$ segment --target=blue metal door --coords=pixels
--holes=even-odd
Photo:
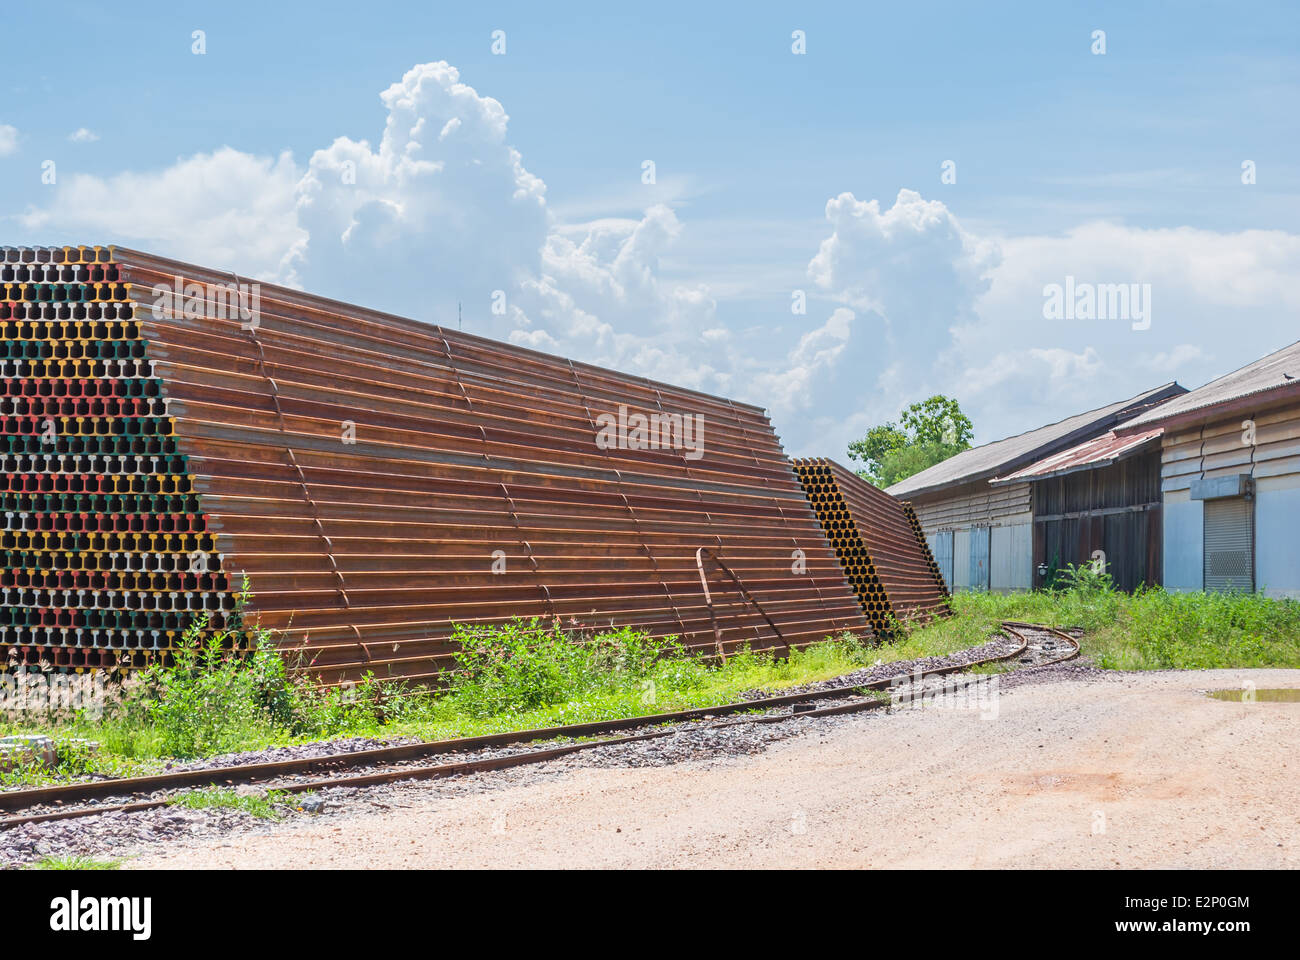
[[[970,562],[970,588],[974,590],[989,590],[990,531],[988,527],[977,527],[971,527],[969,564]]]
[[[939,531],[934,534],[931,541],[931,547],[935,560],[944,579],[945,584],[951,592],[953,585],[953,531]]]

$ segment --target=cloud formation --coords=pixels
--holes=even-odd
[[[442,62],[417,65],[379,96],[385,122],[375,141],[339,137],[300,164],[289,154],[259,157],[225,145],[152,171],[61,176],[46,202],[17,216],[38,242],[118,242],[450,326],[463,304],[466,330],[767,406],[791,454],[844,457],[846,444],[913,401],[940,392],[957,397],[975,422],[978,442],[991,440],[1133,394],[1171,378],[1193,386],[1291,341],[1299,302],[1300,236],[1278,231],[1215,232],[1186,228],[1151,230],[1109,223],[1089,223],[1057,236],[985,236],[965,228],[947,204],[904,188],[888,203],[840,192],[827,200],[823,238],[798,262],[806,277],[807,313],[792,313],[789,299],[754,313],[721,299],[699,273],[670,280],[663,266],[690,227],[669,204],[651,204],[640,217],[563,222],[548,203],[546,185],[509,141],[509,118],[502,104],[462,82],[456,68]],[[1085,283],[1150,283],[1153,301],[1151,328],[1136,332],[1127,321],[1049,321],[1043,315],[1043,288],[1069,276]],[[17,131],[0,125],[0,154],[16,149]]]
[[[296,220],[295,193],[300,174],[290,154],[262,158],[224,146],[214,152],[194,154],[158,171],[126,172],[106,178],[85,174],[60,175],[47,206],[32,208],[17,218],[23,227],[50,242],[122,243],[182,260],[231,269],[243,275],[269,280],[285,277],[307,236]]]
[[[455,322],[457,302],[466,302],[470,316],[489,315],[496,291],[506,293],[506,305],[525,279],[535,275],[548,229],[544,182],[524,169],[520,153],[506,142],[508,118],[501,103],[461,83],[457,69],[443,62],[418,65],[380,95],[388,117],[377,146],[343,137],[314,153],[296,191],[297,220],[307,240],[294,254],[293,277],[308,289],[441,323]]]

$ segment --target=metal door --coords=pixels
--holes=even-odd
[[[987,526],[981,527],[977,526],[970,529],[970,543],[969,566],[970,570],[969,581],[971,589],[988,591],[989,586],[990,532]]]
[[[932,535],[930,542],[932,553],[947,586],[951,589],[953,582],[953,531],[939,531]]]
[[[1253,518],[1253,499],[1242,497],[1205,500],[1204,511],[1203,576],[1205,590],[1223,592],[1231,590],[1254,592]]]

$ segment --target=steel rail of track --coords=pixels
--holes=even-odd
[[[1022,648],[1029,648],[1031,641],[1022,633],[1026,629],[1035,630],[1041,632],[1051,634],[1054,638],[1067,644],[1067,651],[1064,655],[1041,661],[1031,665],[1030,669],[1069,661],[1078,657],[1081,651],[1079,641],[1065,632],[1055,627],[1018,621],[1002,621],[1001,625],[1005,631],[1012,633],[1023,641]]]
[[[898,683],[968,671],[977,666],[1010,660],[1023,654],[1030,643],[1021,630],[1028,628],[1048,632],[1067,643],[1065,655],[1032,665],[1036,667],[1071,659],[1079,654],[1079,643],[1061,631],[1039,625],[1006,620],[1002,630],[1020,643],[1008,653],[975,661],[900,674],[868,682],[683,711],[481,736],[394,746],[345,754],[179,772],[145,777],[71,784],[0,793],[0,810],[20,810],[38,806],[193,787],[266,782],[282,776],[402,762],[451,753],[572,737],[585,737],[645,727],[654,727],[818,701],[855,698],[864,690],[883,690]],[[676,732],[672,729],[559,745],[509,755],[319,779],[268,786],[290,794],[337,786],[361,787],[404,780],[417,780],[504,769],[559,758],[579,751],[667,737]],[[0,819],[0,828],[107,813],[144,811],[167,805],[168,799],[149,799],[120,804],[78,808]],[[863,698],[844,703],[791,713],[759,715],[709,724],[706,729],[753,723],[773,723],[797,717],[833,716],[889,706],[889,701]]]

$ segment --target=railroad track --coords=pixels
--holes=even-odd
[[[1006,620],[1002,631],[1018,643],[1011,652],[970,662],[899,674],[866,682],[757,699],[713,707],[466,738],[399,745],[343,754],[174,772],[150,776],[66,784],[0,793],[0,811],[29,811],[0,820],[0,830],[26,824],[120,812],[146,811],[167,805],[174,798],[157,796],[162,791],[255,784],[292,794],[334,787],[358,787],[491,771],[544,762],[587,750],[670,737],[680,731],[679,724],[709,720],[704,729],[788,721],[794,717],[825,717],[888,707],[891,702],[872,693],[997,662],[1014,662],[1018,668],[1035,668],[1077,657],[1079,642],[1058,629]],[[426,763],[430,759],[558,740],[567,742],[491,755]],[[91,806],[69,806],[90,801]]]

